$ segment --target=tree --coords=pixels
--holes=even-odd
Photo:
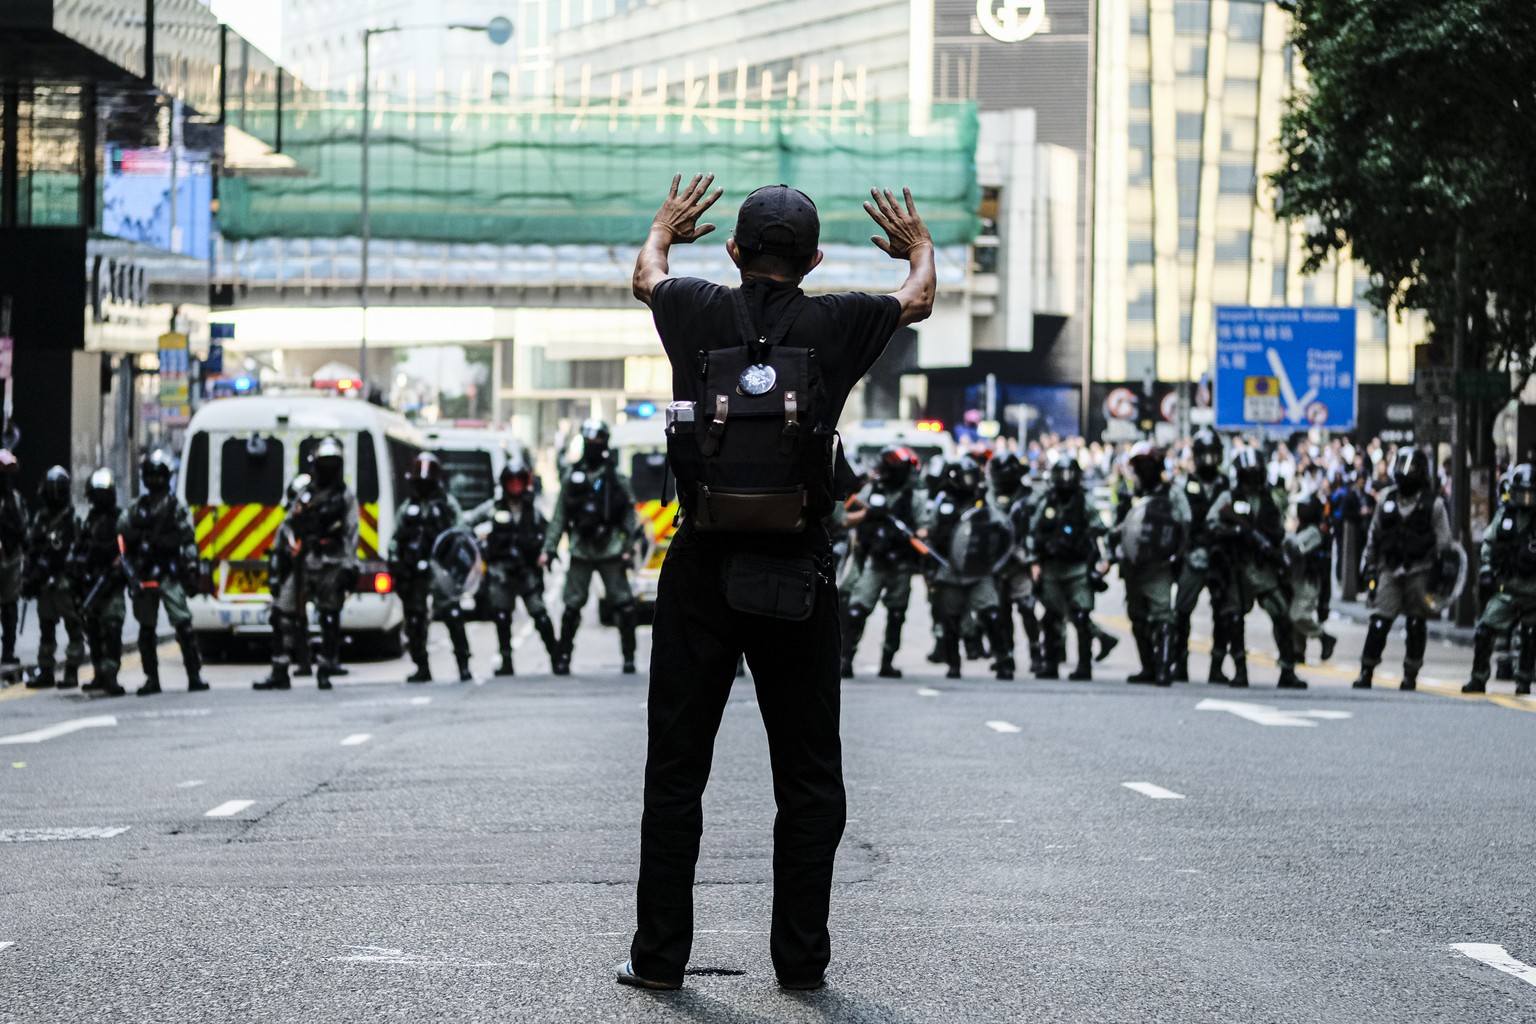
[[[1281,191],[1280,216],[1303,219],[1308,272],[1347,247],[1372,273],[1371,303],[1385,312],[1396,306],[1424,310],[1436,335],[1449,339],[1458,317],[1457,256],[1462,262],[1460,307],[1466,311],[1468,366],[1518,370],[1519,392],[1536,369],[1536,16],[1533,0],[1296,0],[1294,46],[1311,79],[1293,100],[1282,126],[1283,169],[1270,179]]]

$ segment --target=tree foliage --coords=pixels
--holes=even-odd
[[[1280,216],[1303,219],[1309,272],[1346,246],[1372,273],[1371,302],[1384,311],[1396,306],[1424,310],[1437,335],[1449,342],[1457,317],[1456,261],[1461,248],[1469,366],[1517,368],[1524,382],[1536,365],[1536,16],[1534,0],[1295,0],[1295,55],[1310,76],[1282,122],[1283,169],[1271,179],[1281,191]]]

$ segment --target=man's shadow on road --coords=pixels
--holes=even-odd
[[[906,1019],[893,1010],[863,995],[844,988],[829,986],[818,990],[806,992],[780,991],[779,998],[792,1005],[797,1005],[803,1013],[813,1014],[826,1021],[841,1024],[904,1024]],[[707,994],[693,988],[685,988],[677,992],[665,994],[645,993],[654,1002],[679,1017],[714,1024],[783,1024],[783,1016],[766,1016],[759,1012],[737,1007],[713,994]]]

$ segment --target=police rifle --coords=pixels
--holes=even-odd
[[[914,550],[923,556],[931,558],[943,568],[952,571],[952,567],[949,561],[935,551],[920,539],[915,534],[905,523],[885,509],[874,509],[854,496],[849,498],[844,507],[851,512],[855,510],[855,505],[869,513],[884,515],[886,519],[908,542]]]

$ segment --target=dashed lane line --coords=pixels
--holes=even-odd
[[[1121,784],[1122,786],[1152,799],[1165,800],[1173,799],[1182,800],[1185,796],[1149,782],[1141,781],[1128,781]]]
[[[252,800],[237,800],[227,801],[205,812],[205,817],[231,817],[252,806],[256,802]]]
[[[929,698],[937,697],[941,695],[941,691],[928,687],[921,687],[915,691],[918,696]]]
[[[177,788],[187,789],[201,786],[205,784],[205,780],[187,780],[177,784]]]
[[[107,839],[127,832],[131,826],[110,826],[106,827],[70,827],[15,829],[0,829],[0,843],[13,843]]]
[[[365,733],[356,733],[348,736],[342,740],[340,745],[345,746],[357,746],[365,743],[371,739],[371,734]]]
[[[0,737],[0,745],[11,744],[33,744],[42,742],[85,729],[107,727],[115,727],[118,723],[116,716],[105,715],[76,719],[28,732]]]
[[[1019,733],[1022,731],[1021,727],[1009,722],[1000,720],[992,720],[985,722],[986,726],[1001,734],[1010,734]]]
[[[1465,956],[1517,978],[1536,987],[1536,968],[1512,957],[1502,945],[1485,943],[1454,943],[1450,948]]]

